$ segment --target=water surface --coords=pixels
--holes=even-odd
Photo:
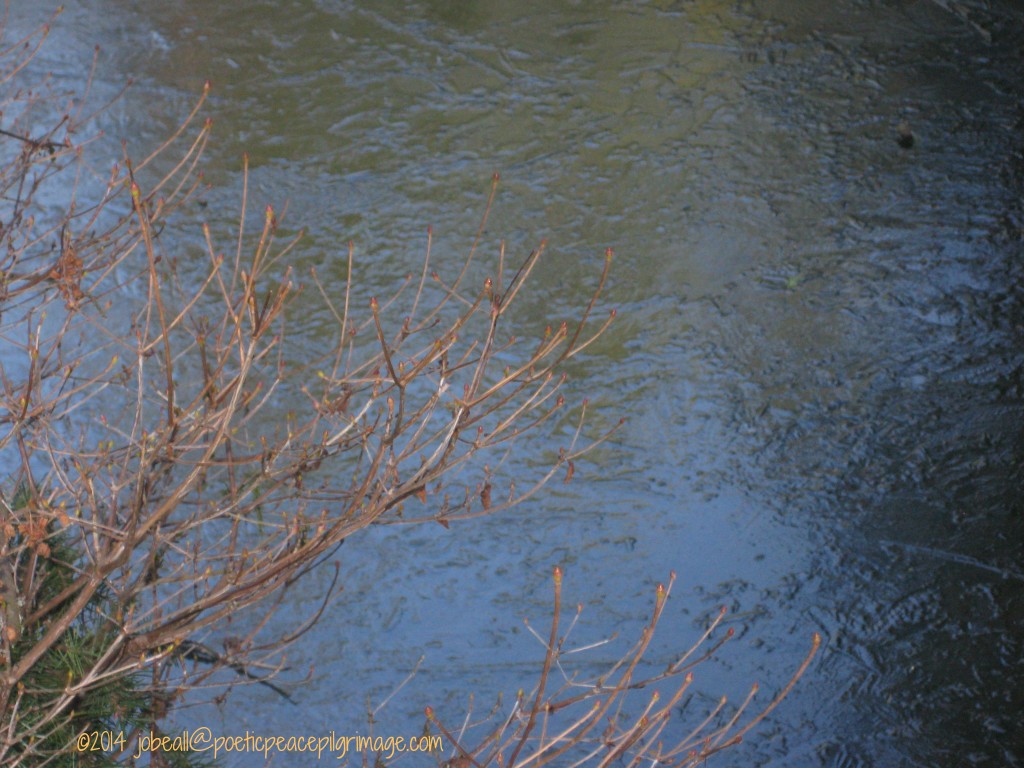
[[[590,396],[599,426],[626,416],[626,428],[578,469],[576,480],[499,517],[451,527],[377,528],[343,547],[344,594],[318,628],[291,652],[295,666],[317,665],[313,683],[297,692],[298,710],[260,687],[237,692],[234,704],[197,715],[213,728],[365,732],[367,702],[380,703],[425,653],[422,670],[378,716],[378,733],[418,733],[426,703],[458,720],[472,691],[480,702],[530,684],[543,651],[521,623],[545,624],[552,564],[566,568],[567,603],[585,602],[580,643],[620,632],[624,639],[592,656],[594,668],[623,650],[646,616],[655,581],[680,574],[654,655],[661,661],[690,642],[722,603],[731,608],[738,637],[698,676],[699,694],[677,724],[686,733],[692,709],[722,692],[738,698],[755,678],[770,692],[782,686],[819,630],[826,645],[801,685],[744,746],[711,762],[723,766],[1018,765],[1021,761],[1023,566],[1022,156],[1024,15],[1013,2],[700,1],[644,3],[354,2],[142,3],[91,0],[65,12],[46,62],[73,83],[96,41],[104,46],[99,87],[112,89],[128,73],[138,82],[107,120],[108,133],[149,147],[186,111],[206,78],[213,81],[215,132],[206,171],[217,184],[204,217],[228,227],[244,150],[250,154],[258,202],[289,203],[291,226],[308,228],[298,258],[340,278],[347,241],[354,240],[366,291],[382,290],[420,263],[428,223],[435,231],[434,263],[456,267],[471,242],[494,170],[503,178],[483,248],[525,254],[543,237],[550,248],[519,321],[525,334],[572,315],[596,277],[605,246],[617,251],[609,301],[621,315],[604,340],[571,366],[570,400]],[[518,460],[526,465],[565,437],[526,444]],[[293,607],[296,620],[316,605],[318,576]],[[297,344],[315,346],[328,324],[311,318]]]

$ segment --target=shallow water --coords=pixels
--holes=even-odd
[[[426,703],[458,719],[471,691],[481,703],[530,683],[543,653],[520,620],[545,625],[551,565],[566,567],[567,604],[586,603],[578,641],[639,633],[657,580],[679,574],[657,649],[660,661],[692,639],[720,604],[730,606],[739,636],[698,677],[700,696],[740,696],[754,679],[777,691],[819,630],[826,644],[802,683],[745,745],[710,762],[722,766],[1018,765],[1024,758],[1018,712],[1024,710],[1024,595],[1022,189],[1024,14],[1011,2],[682,2],[561,4],[476,2],[364,3],[131,3],[91,1],[64,12],[47,55],[58,75],[74,83],[95,42],[104,45],[98,89],[112,91],[123,74],[139,81],[105,125],[111,135],[150,145],[186,111],[206,78],[213,80],[216,129],[206,172],[218,183],[206,215],[230,222],[243,150],[250,154],[259,203],[289,201],[291,224],[309,228],[298,256],[329,274],[354,239],[367,287],[387,286],[420,262],[428,223],[435,231],[434,263],[459,264],[479,221],[492,171],[503,178],[484,247],[525,253],[544,236],[550,243],[522,323],[527,331],[570,315],[594,280],[605,246],[617,250],[609,301],[620,316],[605,339],[571,369],[570,400],[589,396],[603,424],[625,415],[628,424],[575,479],[505,516],[443,528],[380,528],[346,544],[341,553],[345,592],[319,627],[291,652],[296,668],[316,664],[316,676],[292,708],[264,689],[239,691],[233,705],[198,716],[216,730],[365,732],[366,699],[379,703],[425,653],[421,671],[378,716],[379,733],[418,733]],[[315,606],[316,578],[294,616]],[[625,648],[624,641],[591,657],[595,665]],[[913,133],[913,147],[898,144],[904,121]],[[302,343],[317,344],[315,318]]]

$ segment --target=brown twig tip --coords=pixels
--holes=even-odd
[[[436,721],[435,715],[431,706],[426,706],[424,711],[427,718],[432,721]]]
[[[205,95],[207,93],[211,90],[212,85],[211,81],[208,79],[204,81],[203,91]]]
[[[561,567],[556,565],[553,569],[553,577],[555,581],[556,585],[560,585],[563,577],[563,572]]]
[[[370,306],[373,312],[378,311],[379,306],[377,298],[375,296],[370,298]]]
[[[732,626],[727,630],[726,635],[727,638],[732,638],[735,634],[735,630]]]
[[[611,261],[613,259],[614,253],[613,249],[610,247],[608,247],[605,253],[605,257],[607,261]]]
[[[492,176],[492,180],[495,184],[496,183],[500,181],[500,173],[496,171],[495,171]]]

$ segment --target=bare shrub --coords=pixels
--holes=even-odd
[[[501,250],[489,278],[471,285],[476,244],[451,280],[432,272],[429,239],[422,272],[408,277],[387,300],[360,301],[353,285],[354,250],[342,249],[348,272],[343,285],[328,285],[313,272],[304,291],[286,260],[296,240],[279,241],[279,216],[268,206],[254,230],[248,226],[250,195],[243,189],[237,231],[226,248],[205,225],[199,250],[177,235],[175,214],[203,189],[198,164],[212,126],[198,120],[202,99],[172,137],[141,161],[125,153],[103,181],[97,199],[79,199],[96,181],[83,161],[89,115],[69,107],[41,132],[36,123],[58,103],[55,94],[22,84],[23,70],[45,38],[45,29],[0,53],[2,104],[0,342],[0,471],[6,475],[0,505],[0,765],[63,764],[82,734],[102,727],[127,734],[96,760],[127,761],[138,732],[160,732],[160,720],[182,695],[213,683],[221,669],[288,693],[271,681],[284,665],[282,651],[319,619],[318,610],[303,627],[284,632],[273,620],[276,608],[305,573],[330,564],[346,537],[379,522],[449,522],[504,510],[537,492],[554,477],[571,479],[578,459],[608,436],[584,437],[584,403],[574,435],[538,477],[499,477],[509,447],[565,410],[559,367],[598,338],[614,317],[593,318],[613,258],[610,250],[580,315],[528,341],[511,337],[504,329],[545,246],[514,262]],[[554,699],[545,686],[563,653],[558,635],[558,576],[554,620],[539,687],[476,749],[458,748],[465,764],[543,764],[587,740],[601,718],[611,717],[592,755],[601,766],[622,754],[653,755],[649,740],[665,727],[664,709],[653,706],[625,730],[613,716],[613,700],[640,685],[632,676],[664,604],[663,592],[642,641],[614,672],[621,673]],[[289,323],[307,314],[311,297],[335,323],[331,344],[311,355],[289,346]],[[216,650],[201,642],[210,627],[230,620],[241,633]],[[593,706],[556,736],[547,729],[550,717],[578,705]],[[695,749],[703,758],[735,740],[732,721]]]
[[[689,729],[677,734],[680,705],[694,680],[693,670],[710,659],[734,635],[731,629],[714,636],[727,613],[724,607],[694,644],[660,671],[643,674],[647,652],[666,605],[676,575],[671,573],[668,585],[657,584],[651,616],[634,645],[604,673],[595,678],[582,677],[573,669],[572,656],[591,651],[604,641],[572,648],[567,641],[583,609],[578,605],[570,626],[560,635],[563,573],[556,566],[553,573],[554,596],[551,625],[547,639],[530,629],[546,650],[538,683],[528,695],[520,691],[508,712],[501,712],[501,702],[479,723],[468,713],[457,733],[453,733],[428,706],[426,716],[452,746],[453,756],[444,764],[453,768],[556,765],[563,766],[670,766],[677,768],[702,765],[710,756],[736,745],[784,699],[809,666],[821,643],[820,635],[814,633],[810,652],[783,689],[761,709],[751,707],[759,687],[755,682],[742,704],[726,715],[727,698],[720,698],[716,706]]]

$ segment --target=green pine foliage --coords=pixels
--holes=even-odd
[[[118,628],[113,618],[117,613],[117,599],[106,586],[100,588],[61,639],[31,667],[19,688],[19,705],[25,730],[35,731],[33,746],[37,754],[47,756],[46,765],[56,768],[112,768],[123,765],[124,753],[133,754],[136,734],[159,731],[154,713],[160,695],[151,690],[145,673],[117,675],[78,694],[58,719],[46,721],[54,702],[100,662]],[[57,600],[78,575],[75,563],[77,550],[70,534],[49,525],[45,547],[22,559],[15,575],[20,583],[27,579],[39,584],[34,605],[20,607],[21,617],[32,617],[39,608]],[[46,620],[22,624],[22,634],[12,646],[14,663],[40,640],[47,628]],[[176,768],[199,768],[213,763],[196,753],[166,752],[155,758],[153,764]],[[33,495],[25,484],[18,484],[9,504],[15,514],[26,509]],[[62,605],[56,602],[45,615],[52,616],[61,613]],[[67,744],[77,744],[79,748],[68,753]],[[21,545],[21,533],[10,544]]]

